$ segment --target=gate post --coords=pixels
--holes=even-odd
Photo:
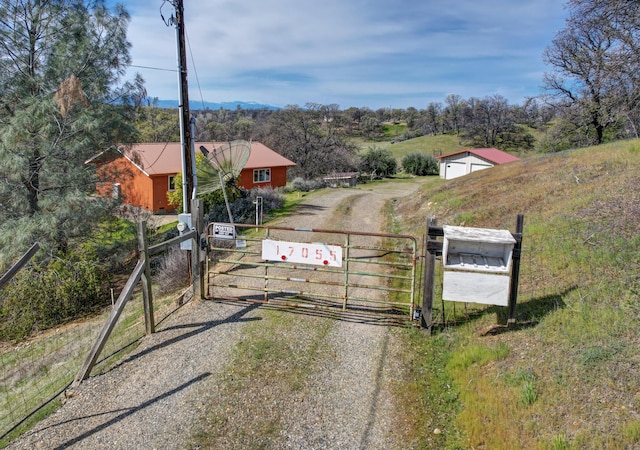
[[[524,224],[524,214],[517,214],[516,231],[512,234],[516,240],[516,244],[514,245],[512,257],[512,270],[510,284],[510,290],[508,304],[508,313],[507,326],[515,325],[516,321],[516,309],[518,290],[520,267],[522,248],[522,244]]]
[[[346,235],[345,249],[345,253],[343,257],[345,262],[344,267],[344,285],[343,308],[342,306],[343,311],[346,310],[348,298],[349,298],[349,267],[350,255],[351,241],[350,237],[352,236],[348,232]]]
[[[437,223],[436,217],[428,217],[427,222],[427,238],[425,252],[425,269],[423,289],[423,300],[421,314],[421,328],[425,330],[428,334],[431,334],[432,322],[432,316],[433,296],[435,273],[435,264],[436,248],[431,245],[437,236],[432,229]]]
[[[202,248],[201,243],[202,239],[206,240],[206,235],[204,229],[203,199],[192,199],[191,205],[192,217],[192,225],[196,231],[196,235],[192,241],[192,246],[191,265],[193,297],[194,299],[199,297],[201,299],[205,298],[205,274],[204,259],[202,256],[206,255],[205,249]]]

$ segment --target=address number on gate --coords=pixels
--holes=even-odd
[[[298,263],[334,267],[342,267],[342,247],[338,246],[319,243],[308,244],[282,241],[268,240],[262,240],[262,260]]]

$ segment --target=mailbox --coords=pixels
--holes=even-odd
[[[478,228],[451,226],[444,226],[443,257],[443,300],[457,301],[507,306],[508,301],[513,249],[516,241],[512,234],[507,230],[498,230]]]

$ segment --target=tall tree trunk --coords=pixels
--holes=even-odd
[[[31,216],[35,215],[39,210],[39,176],[41,168],[41,160],[39,151],[35,150],[33,155],[29,158],[28,175],[26,179],[23,182],[27,190],[28,202],[29,208],[28,215]]]

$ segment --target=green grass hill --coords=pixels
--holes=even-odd
[[[404,156],[410,153],[419,152],[435,156],[452,152],[469,147],[464,145],[460,144],[458,137],[452,134],[441,134],[433,136],[424,136],[394,143],[390,140],[380,141],[369,141],[357,140],[355,141],[364,153],[368,148],[373,147],[384,149],[388,149],[399,162],[401,161]]]
[[[421,346],[424,357],[413,361],[411,390],[429,406],[409,413],[416,419],[413,425],[425,448],[548,449],[640,449],[640,139],[533,157],[448,181],[432,177],[417,195],[396,204],[394,212],[405,219],[402,232],[424,235],[426,216],[436,216],[439,225],[458,225],[515,230],[516,214],[524,214],[523,250],[517,310],[518,325],[508,328],[494,326],[504,320],[507,308],[436,301],[434,316],[439,324],[429,339],[414,339],[413,344]],[[439,287],[436,273],[436,300]]]

